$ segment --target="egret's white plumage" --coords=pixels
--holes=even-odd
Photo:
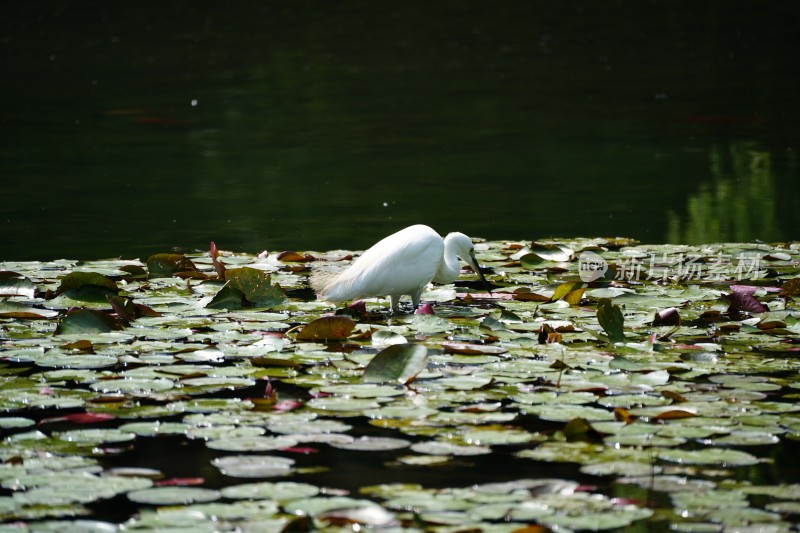
[[[475,258],[473,244],[467,236],[461,233],[450,233],[443,239],[436,231],[425,225],[413,225],[386,237],[364,252],[350,267],[339,273],[316,271],[311,278],[312,287],[320,297],[333,302],[341,302],[370,297],[389,297],[392,311],[397,311],[401,295],[410,295],[415,308],[419,305],[422,292],[430,281],[445,284],[454,281],[460,273],[459,258],[466,262],[485,281]]]

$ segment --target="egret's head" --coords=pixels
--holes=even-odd
[[[451,247],[455,252],[456,256],[468,264],[478,275],[484,285],[488,288],[490,287],[479,267],[475,254],[474,246],[470,238],[464,234],[459,232],[454,232],[447,235],[445,242],[446,247]]]

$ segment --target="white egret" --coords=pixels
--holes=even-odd
[[[448,234],[444,239],[433,229],[425,225],[413,225],[386,237],[367,250],[346,269],[338,273],[319,271],[312,273],[311,284],[317,294],[328,301],[341,302],[363,298],[388,296],[392,312],[397,312],[401,295],[410,295],[415,309],[418,307],[423,290],[431,281],[442,284],[450,283],[458,277],[460,272],[458,257],[471,266],[484,283],[488,286],[475,258],[473,242],[466,235],[456,232]]]

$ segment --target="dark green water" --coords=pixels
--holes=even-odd
[[[222,248],[249,252],[286,249],[364,248],[390,231],[418,222],[489,238],[532,239],[551,236],[628,236],[654,243],[800,239],[798,160],[800,3],[772,1],[488,2],[467,0],[439,2],[287,1],[112,3],[43,0],[8,4],[0,15],[0,259],[139,257],[174,248],[206,248],[212,239]]]

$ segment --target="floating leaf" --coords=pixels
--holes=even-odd
[[[103,413],[74,413],[62,416],[49,418],[40,420],[39,424],[55,423],[60,422],[68,422],[78,424],[89,424],[103,422],[114,419],[114,415]]]
[[[611,299],[603,298],[598,301],[597,310],[597,318],[600,325],[607,334],[609,339],[613,343],[625,341],[624,326],[624,319],[620,307],[612,303]]]
[[[230,287],[237,289],[241,292],[248,301],[261,307],[272,307],[284,302],[286,300],[286,296],[279,285],[271,283],[271,275],[263,270],[247,267],[242,268],[228,269],[225,274]]]
[[[290,437],[245,436],[211,441],[206,444],[208,448],[216,450],[232,451],[241,452],[245,451],[249,452],[272,451],[295,446],[299,443],[294,439]]]
[[[331,446],[336,448],[361,451],[387,451],[405,448],[411,445],[410,441],[403,439],[384,437],[377,437],[363,436],[348,442],[331,443]]]
[[[729,301],[732,307],[738,310],[753,313],[764,313],[769,310],[753,296],[759,287],[742,285],[731,285],[731,293],[722,297]]]
[[[433,455],[454,455],[461,456],[482,455],[491,453],[491,448],[487,446],[469,445],[465,446],[443,441],[425,441],[412,444],[411,449],[415,452]]]
[[[36,287],[30,279],[22,275],[12,271],[0,271],[0,296],[19,296],[29,298],[33,298],[36,291]]]
[[[197,268],[194,263],[183,254],[176,254],[163,253],[150,256],[146,262],[148,271],[151,278],[168,277],[181,273],[190,272],[197,272]]]
[[[244,295],[239,289],[232,287],[228,281],[206,305],[207,308],[214,309],[221,309],[234,310],[241,309],[246,304]]]
[[[579,304],[586,289],[585,288],[583,282],[579,281],[571,281],[560,284],[556,289],[550,301],[557,301],[562,299],[571,305],[575,305]]]
[[[116,283],[108,277],[98,273],[88,272],[72,272],[61,278],[59,286],[54,295],[59,295],[70,291],[74,291],[89,286],[99,287],[104,289],[113,294],[117,294],[119,289]]]
[[[117,320],[106,313],[101,311],[86,309],[75,309],[68,312],[64,318],[59,324],[56,330],[55,334],[90,334],[105,333],[121,329],[121,327]]]
[[[54,318],[60,314],[56,311],[36,308],[24,303],[9,300],[4,298],[0,298],[0,317],[27,319],[43,319]]]
[[[283,476],[288,475],[292,472],[295,461],[288,458],[263,455],[239,455],[237,456],[226,456],[217,458],[212,461],[213,466],[219,469],[224,475],[239,478],[261,478]],[[279,493],[274,496],[280,498]]]
[[[585,418],[574,418],[566,424],[562,431],[567,442],[575,442],[579,441],[588,442],[600,442],[600,435],[589,423]]]
[[[794,297],[800,294],[800,278],[794,278],[789,280],[788,280],[783,284],[782,289],[784,294],[790,297]]]
[[[310,342],[332,340],[342,340],[348,337],[355,327],[355,322],[349,318],[342,316],[327,316],[315,320],[306,325],[298,334],[296,338],[299,341],[306,341]]]
[[[379,330],[373,332],[370,337],[373,345],[376,346],[383,347],[396,344],[405,344],[408,342],[406,338],[398,333],[395,333],[389,330]]]
[[[316,496],[320,492],[319,488],[311,484],[292,482],[259,482],[257,483],[249,483],[236,485],[223,488],[221,492],[224,497],[234,499],[245,499],[249,500],[270,499],[278,501],[289,501]]]
[[[427,366],[427,349],[421,344],[396,344],[388,347],[376,354],[367,366],[364,372],[364,382],[394,382],[407,383]]]
[[[163,506],[168,505],[187,505],[199,502],[208,502],[217,500],[221,497],[220,493],[216,490],[193,487],[156,487],[152,488],[129,492],[127,495],[130,500],[137,503]]]
[[[281,261],[288,262],[307,262],[314,261],[315,257],[309,254],[303,254],[293,251],[285,251],[278,254],[277,259]]]
[[[571,259],[573,252],[570,248],[560,245],[544,245],[535,243],[530,247],[531,252],[546,261],[561,262],[565,262]]]
[[[492,355],[498,355],[507,353],[507,349],[500,346],[473,344],[469,343],[449,342],[444,342],[440,344],[447,354],[448,353],[470,355],[483,355],[487,354]]]
[[[748,453],[736,450],[712,448],[697,450],[669,449],[661,449],[657,451],[658,458],[664,460],[684,464],[695,465],[700,464],[730,466],[739,466],[754,465],[760,462],[758,458]]]

